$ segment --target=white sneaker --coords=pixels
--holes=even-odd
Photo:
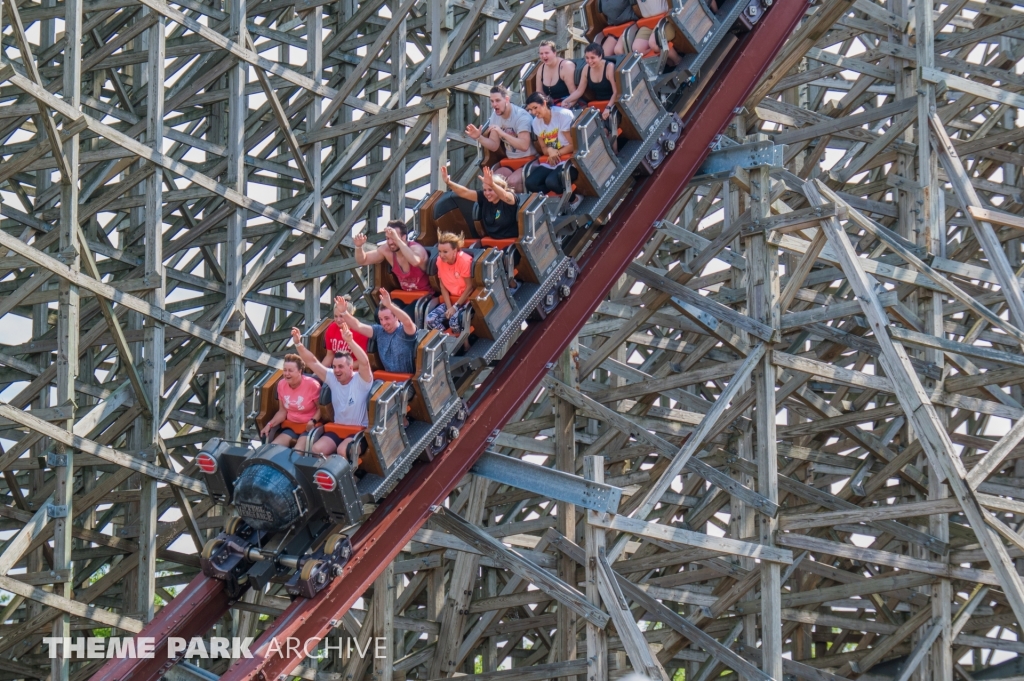
[[[582,202],[582,198],[578,194],[574,194],[569,203],[569,211],[575,212]]]

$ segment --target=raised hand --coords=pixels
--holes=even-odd
[[[351,347],[353,340],[353,335],[347,323],[343,323],[341,327],[341,334],[346,343]]]
[[[340,296],[336,296],[335,301],[336,307],[340,308],[341,313],[343,314],[347,312],[348,302],[344,297]]]
[[[493,190],[493,175],[491,170],[488,166],[483,169],[483,174],[481,178],[484,188],[491,189]]]
[[[291,330],[291,335],[294,346],[298,347],[302,345],[301,338],[301,333],[298,328],[293,327]]]
[[[466,129],[466,135],[475,140],[479,139],[481,135],[481,129],[477,127],[472,124],[469,124]]]
[[[385,231],[385,235],[388,240],[398,240],[398,232],[394,228],[390,227],[386,227]]]
[[[392,307],[392,300],[388,291],[384,288],[380,288],[379,291],[381,299],[381,303],[386,307]]]
[[[362,248],[367,242],[367,237],[365,233],[361,233],[353,236],[353,242],[356,248]]]
[[[446,166],[442,166],[440,169],[440,172],[442,180],[446,185],[451,185],[451,180]]]

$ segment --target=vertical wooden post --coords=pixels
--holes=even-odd
[[[772,363],[772,351],[770,347],[751,375],[755,391],[757,491],[773,502],[778,502],[776,422],[775,369]],[[762,232],[748,238],[746,254],[748,266],[748,313],[750,317],[777,330],[780,326],[779,303],[778,248],[767,243],[765,236]],[[781,576],[779,563],[761,562],[761,639],[762,669],[774,679],[782,679],[781,600]],[[764,219],[770,216],[771,200],[770,168],[762,166],[750,173],[752,197],[751,215]],[[760,543],[774,547],[778,521],[763,514],[760,518]]]
[[[585,567],[587,599],[593,604],[599,606],[601,602],[598,584],[598,558],[601,552],[606,546],[606,531],[602,528],[593,525],[588,522],[585,528],[586,563]],[[587,681],[608,681],[608,659],[607,636],[605,630],[589,622],[586,629],[587,641]],[[604,483],[604,456],[587,456],[584,460],[584,478],[599,483]]]
[[[431,191],[443,190],[445,186],[441,180],[440,169],[448,164],[448,147],[447,143],[448,123],[448,108],[440,108],[432,115],[430,125]],[[447,6],[444,0],[429,0],[428,17],[432,52],[430,69],[437,73],[445,60],[448,49],[448,29],[446,25]]]
[[[137,587],[139,615],[148,622],[153,617],[156,585],[156,539],[159,510],[156,479],[141,475],[139,514],[139,542],[140,548]],[[146,201],[145,218],[145,277],[154,283],[155,287],[146,294],[146,301],[163,309],[165,286],[165,271],[163,259],[163,172],[155,171],[149,175],[145,183]],[[149,404],[151,415],[143,420],[143,443],[156,443],[160,436],[160,404],[165,363],[165,332],[163,323],[147,318],[144,324],[143,379],[146,392],[145,401]],[[156,150],[162,150],[164,114],[164,75],[166,19],[155,14],[155,24],[147,31],[148,49],[148,75],[146,144]],[[183,495],[182,502],[188,503]]]
[[[249,66],[240,59],[229,71],[228,95],[227,168],[225,185],[244,193],[246,184],[245,157],[245,124],[248,113],[248,98],[246,91]],[[244,229],[248,211],[237,206],[228,217],[226,240],[223,244],[226,304],[235,306],[225,334],[238,342],[244,342],[244,304],[240,291],[244,274]],[[244,406],[245,380],[244,359],[228,353],[226,360],[223,398],[224,432],[227,440],[239,440],[244,426]],[[246,30],[246,0],[230,0],[229,22],[232,35],[241,36]]]
[[[73,598],[73,577],[70,573],[73,542],[72,535],[74,483],[74,449],[56,443],[54,451],[65,458],[63,462],[51,464],[55,472],[53,496],[54,514],[54,571],[68,570],[65,581],[54,584],[53,592],[65,598]],[[80,321],[79,288],[62,278],[58,295],[56,402],[61,407],[75,407],[75,382],[78,376]],[[54,149],[54,153],[62,153],[70,177],[62,177],[60,197],[59,256],[63,263],[76,272],[80,270],[81,260],[77,229],[79,221],[79,137],[78,133],[65,141],[61,150]],[[82,13],[83,0],[69,0],[65,3],[63,100],[78,111],[81,106]],[[68,681],[71,665],[63,649],[52,661],[50,678],[54,681]],[[54,620],[52,636],[57,637],[70,637],[70,615],[63,613]],[[60,424],[69,431],[73,430],[74,418]],[[22,59],[31,60],[32,54],[25,54]]]
[[[404,106],[407,100],[407,45],[408,21],[403,19],[391,39],[391,81],[396,84],[392,89],[398,98],[398,106]],[[390,187],[391,202],[390,211],[392,219],[405,220],[406,213],[405,196],[407,162],[402,158],[392,176]],[[399,124],[391,134],[391,149],[393,155],[405,140],[405,128]],[[397,12],[402,4],[402,0],[391,0],[392,12]]]
[[[571,403],[556,398],[554,402],[555,418],[555,466],[557,470],[576,475],[575,422],[575,408]],[[557,638],[558,661],[574,660],[577,656],[577,615],[567,608],[558,605]],[[574,340],[562,354],[557,367],[558,379],[578,390],[578,342]],[[560,533],[571,540],[576,537],[576,509],[574,504],[559,502],[557,506],[557,528]],[[561,553],[557,560],[557,576],[568,584],[575,584],[577,565],[568,555]]]
[[[388,565],[375,582],[373,604],[375,610],[373,620],[375,638],[384,638],[383,657],[378,657],[377,653],[378,649],[377,640],[372,644],[374,677],[375,681],[392,681],[393,677],[395,638],[394,620],[395,598],[395,578],[394,567],[393,563]]]
[[[307,58],[307,73],[311,79],[320,82],[323,76],[323,13],[313,11],[307,14],[306,54]],[[316,141],[307,148],[305,162],[312,181],[312,209],[309,219],[315,225],[321,225],[325,221],[323,216],[322,167],[320,160],[322,153],[322,143]],[[305,281],[304,294],[304,314],[307,331],[311,332],[321,317],[321,298],[323,283],[320,278],[315,277]],[[306,113],[306,121],[314,121],[319,118],[322,107],[322,97],[314,95],[310,99]],[[306,249],[306,262],[313,262],[319,254],[320,244],[314,238]],[[296,159],[296,163],[302,163],[302,159]]]
[[[429,678],[436,678],[453,675],[457,670],[460,662],[459,651],[469,606],[477,580],[479,570],[480,554],[460,551],[457,558],[450,578],[448,596],[444,603],[441,616],[440,629],[436,651],[431,665]],[[483,518],[489,481],[485,478],[470,474],[468,483],[463,489],[468,498],[465,508],[465,519],[472,524],[480,524]]]
[[[935,88],[933,84],[922,81],[917,83],[917,157],[920,213],[917,220],[918,230],[915,240],[937,258],[945,256],[946,228],[942,207],[942,189],[938,181],[938,160],[929,135],[929,116],[935,109]],[[951,581],[945,579],[936,581],[931,590],[932,619],[940,625],[939,634],[917,672],[920,681],[933,678],[953,678],[951,607],[953,597]],[[920,67],[934,67],[935,59],[933,0],[917,0],[915,11],[917,60]],[[926,332],[940,337],[945,333],[942,296],[932,291],[930,296],[922,302],[921,310]],[[933,466],[929,466],[928,499],[940,499],[949,496],[947,485],[940,478],[942,473]],[[929,533],[941,541],[949,542],[949,514],[934,514],[929,517]],[[925,358],[940,368],[946,360],[943,351],[927,351]],[[939,417],[945,421],[948,409],[938,408]],[[944,556],[928,556],[932,559],[944,560]],[[930,388],[942,388],[940,384],[926,386]]]

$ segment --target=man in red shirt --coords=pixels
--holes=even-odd
[[[324,335],[325,347],[325,354],[322,364],[328,367],[332,366],[333,360],[337,353],[346,353],[352,356],[354,364],[354,369],[358,371],[357,355],[344,339],[341,328],[344,323],[344,317],[347,306],[342,303],[347,303],[343,297],[337,296],[335,301],[333,321],[327,328]],[[355,343],[365,352],[368,346],[368,337],[352,329],[351,333]]]
[[[438,274],[441,284],[442,304],[435,308],[428,314],[426,322],[427,328],[443,330],[448,327],[457,334],[461,333],[461,315],[472,292],[472,256],[461,249],[463,244],[463,236],[441,231],[438,235],[438,259],[437,264]]]

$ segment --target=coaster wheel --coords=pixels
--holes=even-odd
[[[201,554],[202,558],[208,561],[212,559],[212,557],[220,548],[226,544],[226,541],[218,537],[216,537],[208,541],[205,545]]]
[[[324,561],[316,559],[311,559],[304,564],[300,572],[300,579],[309,582],[317,568],[324,564]]]
[[[336,551],[348,538],[345,534],[338,532],[334,532],[329,535],[324,545],[324,553],[327,555],[334,555]]]

